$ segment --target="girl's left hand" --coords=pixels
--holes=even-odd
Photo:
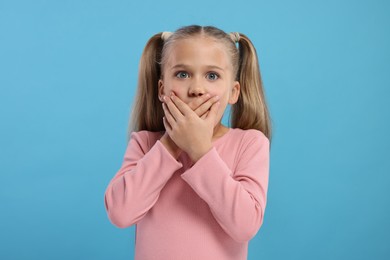
[[[165,96],[164,99],[163,108],[165,115],[163,121],[166,131],[170,137],[180,149],[187,153],[194,163],[198,160],[212,148],[212,140],[219,104],[219,102],[214,103],[211,107],[207,115],[202,119],[186,104],[178,97],[173,94],[169,97]]]

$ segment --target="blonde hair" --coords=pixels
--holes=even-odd
[[[162,108],[160,100],[158,98],[158,82],[162,75],[163,68],[169,52],[175,41],[182,39],[201,35],[213,38],[224,43],[232,60],[233,72],[236,76],[236,80],[240,82],[240,94],[237,103],[231,106],[230,124],[232,128],[251,129],[255,129],[259,130],[271,141],[271,125],[269,113],[266,103],[256,50],[252,43],[246,35],[239,33],[232,33],[228,34],[218,28],[211,26],[205,26],[191,25],[176,30],[173,34],[165,33],[160,33],[156,34],[150,38],[145,47],[140,61],[138,79],[138,86],[135,103],[132,112],[129,124],[128,139],[129,139],[131,131],[139,131],[143,130],[154,131],[165,131],[162,119],[164,114]]]

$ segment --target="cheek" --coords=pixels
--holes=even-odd
[[[183,93],[184,88],[181,86],[177,84],[173,84],[170,86],[170,90],[179,96],[181,96]]]
[[[207,92],[212,96],[214,96],[218,95],[220,97],[220,101],[223,103],[225,103],[227,102],[229,98],[229,94],[227,90],[223,88],[217,88],[213,89],[209,89],[211,90]]]
[[[173,92],[179,97],[182,99],[185,97],[186,92],[184,87],[179,84],[176,83],[171,81],[168,81],[164,82],[164,87],[163,91],[165,95],[169,95],[172,91]]]
[[[172,90],[173,92],[175,88],[176,90],[176,88],[172,81],[170,80],[164,80],[163,86],[164,86],[163,90],[164,94],[168,95]]]
[[[225,92],[223,86],[219,85],[211,85],[206,88],[206,92],[212,96],[214,96],[218,95],[221,99],[224,98],[225,94]]]

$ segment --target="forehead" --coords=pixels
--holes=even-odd
[[[194,37],[183,39],[179,39],[174,42],[167,48],[166,57],[166,64],[168,68],[175,65],[180,64],[186,64],[190,66],[218,66],[225,69],[228,69],[232,67],[232,63],[228,51],[227,46],[223,42],[209,37],[199,36],[194,36]]]

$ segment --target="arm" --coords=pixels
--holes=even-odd
[[[156,202],[162,189],[175,171],[182,167],[182,164],[176,161],[159,140],[149,149],[146,132],[142,133],[142,137],[140,133],[133,133],[126,150],[123,163],[121,167],[109,184],[105,192],[105,207],[109,218],[112,223],[118,227],[122,228],[130,226],[134,224],[140,220]]]
[[[257,134],[248,141],[240,154],[239,161],[233,172],[230,170],[214,148],[206,154],[188,170],[184,173],[181,176],[208,205],[216,220],[225,231],[228,234],[235,240],[239,242],[244,242],[248,241],[256,234],[263,222],[268,185],[269,167],[269,142],[267,138],[261,134]]]

